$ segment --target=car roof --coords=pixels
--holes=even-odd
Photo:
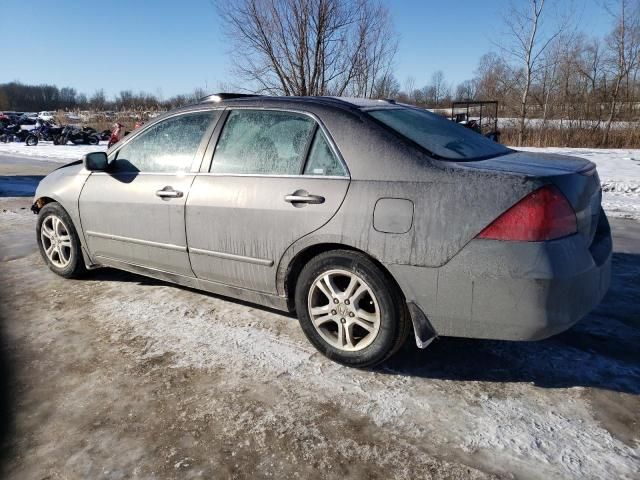
[[[395,101],[388,99],[372,99],[352,97],[324,96],[260,96],[262,95],[232,97],[231,94],[219,94],[223,98],[215,102],[210,99],[218,95],[212,95],[188,107],[196,107],[206,105],[233,106],[252,106],[256,105],[264,106],[268,105],[273,106],[287,106],[296,105],[337,107],[348,110],[354,110],[367,109],[377,107],[382,108],[396,106]]]

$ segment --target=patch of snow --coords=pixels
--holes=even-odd
[[[579,120],[554,119],[530,118],[525,120],[525,125],[529,128],[539,128],[545,125],[551,128],[565,128],[602,129],[606,126],[606,122],[602,121],[578,119]],[[500,129],[505,128],[516,128],[521,119],[507,117],[498,119],[498,126]],[[611,129],[615,130],[629,128],[638,128],[640,122],[617,121],[611,123]],[[480,118],[471,116],[471,118],[479,119]]]
[[[44,160],[62,163],[68,163],[72,161],[81,159],[85,154],[96,151],[106,151],[108,142],[102,140],[99,145],[54,145],[53,142],[41,141],[35,146],[28,146],[23,142],[18,142],[0,143],[0,154],[5,153],[11,155],[34,157],[40,158]]]
[[[632,449],[613,438],[608,432],[597,425],[586,420],[590,415],[588,409],[580,399],[571,399],[560,405],[540,404],[532,408],[530,399],[486,399],[481,404],[481,412],[476,418],[475,424],[465,439],[463,448],[470,454],[480,450],[491,451],[493,455],[508,456],[513,464],[518,465],[520,457],[539,466],[538,475],[554,478],[558,474],[557,466],[562,465],[564,471],[559,477],[566,478],[633,478],[636,473],[632,465],[637,456]],[[522,471],[523,465],[519,465],[518,470]]]

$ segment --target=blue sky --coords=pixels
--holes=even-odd
[[[104,88],[108,96],[125,89],[151,92],[165,98],[201,87],[215,92],[220,82],[228,83],[232,80],[229,61],[230,49],[221,31],[219,20],[210,0],[109,0],[105,1],[75,0],[2,0],[0,23],[4,43],[0,71],[0,83],[17,80],[27,83],[48,83],[76,88],[80,92],[90,94],[98,88]],[[387,0],[400,41],[394,69],[402,85],[408,76],[414,76],[417,87],[426,84],[434,71],[442,69],[448,82],[456,83],[471,77],[481,55],[494,48],[492,44],[503,29],[501,21],[509,0]],[[579,30],[595,35],[602,35],[610,28],[610,19],[597,4],[598,0],[577,0],[575,10]],[[571,0],[554,0],[565,4]]]

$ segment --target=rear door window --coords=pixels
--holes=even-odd
[[[328,176],[346,176],[346,172],[343,165],[332,150],[327,139],[322,130],[317,128],[314,139],[310,149],[304,172],[305,175]]]
[[[211,169],[212,173],[230,174],[295,175],[299,174],[317,123],[305,115],[289,112],[258,110],[231,110],[222,131],[215,152]]]

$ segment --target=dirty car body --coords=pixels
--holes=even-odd
[[[511,151],[444,119],[424,116],[426,112],[390,102],[316,97],[248,97],[192,105],[159,117],[108,150],[109,166],[96,172],[76,163],[53,172],[42,181],[36,193],[35,211],[53,201],[64,207],[78,234],[83,261],[87,267],[110,266],[284,310],[296,310],[296,285],[306,264],[319,255],[338,250],[360,254],[381,271],[409,314],[418,345],[425,346],[437,335],[513,340],[538,340],[568,329],[600,301],[609,286],[611,239],[607,220],[600,204],[601,192],[595,164],[579,158]],[[165,146],[183,144],[169,161],[156,161]],[[380,295],[373,287],[370,304]]]

